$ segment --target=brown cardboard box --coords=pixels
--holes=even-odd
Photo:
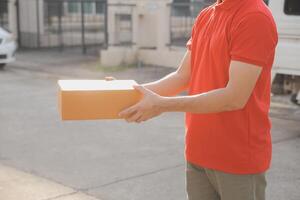
[[[112,81],[98,80],[58,80],[59,89],[59,107],[61,114],[62,120],[84,120],[107,119],[117,119],[121,118],[118,115],[121,111],[135,104],[140,100],[142,95],[132,87],[138,83],[132,80],[116,80]]]

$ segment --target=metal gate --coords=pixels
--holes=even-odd
[[[27,1],[17,0],[18,14],[18,24],[19,46],[22,48],[57,48],[62,49],[72,47],[80,47],[85,54],[89,47],[105,48],[108,42],[107,27],[107,0],[25,0]]]
[[[8,30],[9,26],[8,21],[9,16],[8,18],[9,1],[7,0],[3,1],[5,0],[0,0],[0,26],[3,27],[3,28]]]

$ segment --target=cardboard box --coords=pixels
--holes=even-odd
[[[59,107],[61,114],[62,120],[84,120],[107,119],[117,119],[121,118],[118,115],[121,111],[137,103],[141,99],[142,95],[132,87],[138,83],[132,80],[115,80],[111,81],[99,80],[58,80],[59,89]]]

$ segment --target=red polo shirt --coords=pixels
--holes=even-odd
[[[192,59],[191,63],[192,69],[189,93],[191,95],[202,93],[216,89],[226,87],[229,79],[229,68],[231,60],[239,61],[256,65],[262,68],[262,72],[249,100],[245,107],[241,110],[235,111],[210,114],[198,114],[186,113],[186,160],[200,166],[225,172],[237,174],[250,174],[263,172],[269,168],[271,157],[271,144],[269,112],[270,99],[271,69],[273,63],[276,45],[278,40],[276,27],[271,12],[262,0],[223,0],[203,10],[197,18],[192,32],[192,36],[187,45],[191,52]]]

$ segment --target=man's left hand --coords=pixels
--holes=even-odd
[[[127,122],[131,123],[134,122],[139,123],[143,122],[160,115],[161,114],[162,114],[161,104],[163,100],[163,97],[151,91],[143,86],[139,85],[133,87],[135,89],[142,93],[143,97],[141,101],[133,106],[126,109],[119,114],[120,117],[124,118]]]

